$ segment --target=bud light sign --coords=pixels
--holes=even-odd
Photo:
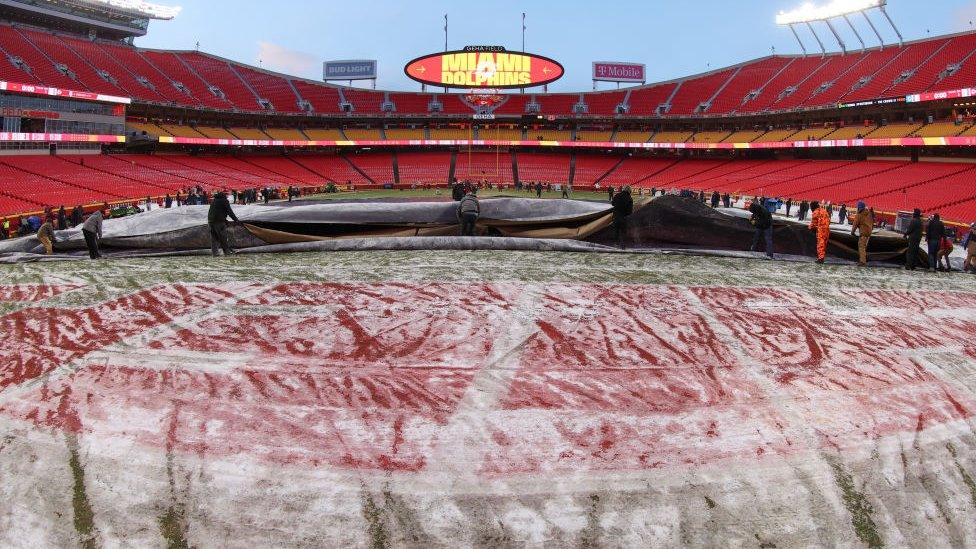
[[[598,81],[621,82],[631,82],[642,83],[646,81],[646,72],[644,64],[615,62],[593,62],[593,80]]]
[[[340,61],[328,61],[324,63],[324,74],[323,78],[325,81],[334,80],[354,80],[377,79],[377,60],[342,60]]]

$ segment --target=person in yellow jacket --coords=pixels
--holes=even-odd
[[[825,209],[820,207],[819,203],[815,201],[811,203],[812,218],[809,229],[816,232],[817,246],[817,263],[824,263],[825,261],[827,243],[830,235],[830,219],[829,215]]]
[[[55,236],[52,221],[46,221],[39,229],[37,233],[37,238],[44,247],[46,255],[53,255],[53,245],[55,240]]]
[[[867,265],[867,248],[874,226],[874,215],[873,210],[868,209],[863,201],[859,201],[857,205],[857,212],[853,218],[851,234],[852,236],[856,234],[859,236],[858,243],[859,261],[858,265],[863,267]]]

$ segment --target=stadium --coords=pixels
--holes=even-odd
[[[157,25],[179,25],[181,9],[134,0],[0,0],[0,237],[0,544],[9,547],[195,546],[504,547],[517,546],[976,547],[976,288],[967,256],[976,203],[976,31],[903,37],[895,8],[883,0],[833,0],[782,11],[776,21],[797,39],[797,53],[776,53],[655,83],[644,63],[593,61],[593,90],[548,91],[576,67],[561,63],[559,47],[538,54],[489,42],[451,48],[435,51],[404,52],[400,74],[417,86],[376,89],[378,62],[366,59],[325,62],[321,80],[288,74],[195,49],[159,49],[136,46]],[[854,234],[855,210],[871,212],[869,238]],[[827,225],[814,232],[804,209],[816,200]],[[934,248],[909,236],[933,235],[937,213],[945,227]],[[212,215],[226,193],[235,223]],[[478,204],[469,233],[463,233],[467,200]],[[624,214],[614,198],[627,194],[633,207]]]

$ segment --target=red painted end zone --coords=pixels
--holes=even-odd
[[[960,320],[954,334],[931,334],[925,310],[946,297],[976,304],[976,295],[868,292],[849,295],[875,308],[830,316],[811,296],[788,290],[614,285],[553,286],[545,289],[530,319],[515,305],[523,300],[520,284],[310,284],[160,286],[86,309],[30,309],[0,317],[1,336],[14,343],[0,352],[5,368],[0,377],[0,411],[9,417],[111,440],[122,440],[221,458],[244,458],[291,465],[398,471],[426,471],[433,455],[475,455],[471,468],[484,475],[585,470],[623,471],[707,463],[722,459],[752,460],[810,449],[811,432],[816,445],[844,447],[972,416],[976,403],[925,368],[912,350],[958,347],[965,356],[976,356],[976,347],[966,341],[972,323]],[[497,392],[496,404],[486,409],[463,409],[464,402],[486,390]],[[496,348],[516,324],[531,334],[513,350]],[[449,426],[458,413],[479,426],[461,439]],[[488,357],[515,353],[514,370],[499,369]]]

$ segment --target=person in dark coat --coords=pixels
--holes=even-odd
[[[613,209],[613,221],[616,241],[619,247],[623,248],[623,238],[626,234],[628,217],[633,213],[633,201],[630,186],[626,186],[612,197],[611,202]]]
[[[918,256],[919,247],[922,236],[922,231],[921,210],[916,208],[913,212],[913,216],[904,234],[908,241],[908,247],[906,253],[906,270],[915,270],[917,264],[919,263]]]
[[[535,185],[535,189],[537,198],[542,198],[543,186],[541,182],[537,181]]]
[[[84,214],[80,206],[74,206],[68,216],[68,220],[69,227],[74,227],[79,225],[83,222],[83,218]]]
[[[713,191],[712,195],[711,196],[711,207],[716,208],[717,208],[720,202],[720,195],[717,191]]]
[[[61,205],[58,211],[57,218],[57,228],[60,230],[64,230],[68,229],[67,213],[64,205]]]
[[[804,221],[808,212],[810,208],[810,205],[808,201],[804,201],[800,203],[799,209],[798,220],[800,221]]]
[[[458,201],[462,200],[464,196],[463,188],[456,180],[452,185],[451,192],[452,190],[452,198],[454,201]]]
[[[164,201],[164,207],[167,209],[172,208],[173,202],[173,200],[171,196],[167,193],[165,196]]]
[[[793,204],[792,199],[788,197],[785,204],[786,208],[786,217],[789,217]]]
[[[608,194],[608,201],[612,203],[614,196],[614,188],[611,184],[611,186],[608,186],[607,190]]]
[[[226,225],[228,217],[238,224],[240,222],[232,209],[227,196],[223,191],[216,194],[210,206],[208,213],[208,220],[211,236],[211,247],[213,256],[218,256],[218,244],[223,251],[224,255],[232,255],[236,253],[229,245],[226,234]]]
[[[839,217],[838,222],[842,225],[846,225],[848,218],[848,213],[846,204],[841,204],[839,211]]]
[[[938,212],[932,215],[926,228],[926,236],[929,259],[929,268],[932,272],[938,270],[939,264],[938,255],[942,240],[946,235],[946,230]]]
[[[82,233],[89,252],[90,258],[94,260],[102,257],[99,246],[99,241],[102,235],[103,214],[101,208],[92,213],[82,225]]]
[[[722,197],[723,206],[726,208],[730,208],[731,206],[731,197],[729,193],[725,193]]]
[[[752,213],[751,222],[755,228],[753,239],[750,251],[756,251],[761,237],[765,242],[766,259],[773,259],[772,222],[772,216],[768,209],[764,207],[757,201],[753,201],[750,206],[749,211]]]
[[[471,189],[462,199],[459,204],[456,212],[460,225],[460,232],[461,236],[475,236],[476,223],[480,215],[480,205],[477,196],[477,189]]]

